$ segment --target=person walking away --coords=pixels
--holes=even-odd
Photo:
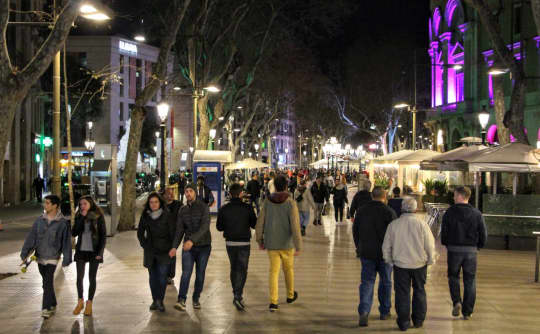
[[[168,211],[171,216],[171,219],[175,222],[177,222],[178,212],[183,203],[174,199],[174,194],[173,187],[168,186],[165,190],[164,197]],[[171,286],[174,282],[174,279],[176,271],[176,255],[171,258],[170,266],[168,275],[167,284]]]
[[[248,266],[250,254],[250,249],[251,229],[255,228],[257,220],[253,207],[247,204],[242,201],[243,193],[241,186],[238,184],[233,184],[230,190],[232,198],[230,202],[219,209],[216,227],[218,231],[222,231],[226,241],[226,248],[230,263],[230,278],[233,291],[233,304],[240,312],[246,308],[243,299],[243,290],[247,277]]]
[[[293,174],[290,178],[290,180],[288,186],[289,192],[293,195],[296,189],[298,184],[297,175],[298,174],[294,173]]]
[[[334,188],[333,188],[331,192],[333,195],[333,203],[334,207],[335,219],[336,223],[343,222],[343,214],[344,204],[347,203],[348,205],[347,190],[346,185],[338,178],[336,180],[336,184]]]
[[[317,177],[310,190],[313,198],[316,205],[316,215],[314,221],[314,225],[321,225],[321,218],[324,207],[324,203],[329,201],[329,192],[326,186],[322,181],[322,176],[319,174]]]
[[[185,189],[187,204],[180,208],[178,215],[178,223],[181,232],[176,234],[178,239],[175,243],[179,244],[183,237],[182,258],[182,272],[178,297],[178,301],[175,305],[176,310],[185,311],[188,290],[194,266],[196,266],[196,274],[194,291],[192,297],[193,309],[201,309],[200,298],[204,286],[205,274],[208,261],[211,251],[211,234],[209,228],[210,223],[209,206],[197,197],[197,185],[189,184]]]
[[[483,248],[487,239],[487,232],[484,220],[480,211],[468,204],[469,199],[471,195],[471,190],[467,187],[460,186],[455,189],[454,194],[454,198],[455,204],[448,209],[443,216],[441,232],[441,242],[447,249],[448,281],[450,293],[453,304],[452,315],[455,316],[463,315],[463,319],[468,320],[473,314],[476,295],[476,281],[477,253],[479,249]],[[460,271],[463,270],[463,276],[464,294],[462,300],[460,289]]]
[[[260,210],[259,206],[259,202],[261,191],[261,186],[258,180],[258,176],[255,172],[252,176],[252,180],[249,181],[247,185],[247,191],[250,197],[250,203],[252,207],[254,203],[255,205],[258,215]]]
[[[81,197],[79,200],[78,210],[75,216],[75,220],[72,232],[72,236],[77,238],[74,259],[76,263],[77,275],[77,282],[78,302],[72,313],[78,316],[84,307],[84,316],[92,316],[93,299],[96,289],[96,280],[99,264],[103,262],[103,255],[106,243],[106,231],[104,215],[91,196],[86,195]],[[86,308],[84,304],[83,285],[86,263],[89,263],[89,283]]]
[[[300,183],[294,194],[294,198],[297,203],[301,228],[301,232],[302,236],[306,236],[306,228],[309,223],[310,215],[310,208],[313,208],[314,212],[318,211],[312,195],[310,191],[306,191],[307,187],[306,180],[302,179]]]
[[[434,237],[427,223],[417,218],[414,214],[417,208],[417,201],[410,196],[402,200],[401,217],[395,220],[389,225],[384,238],[382,249],[384,261],[389,265],[393,265],[395,300],[395,307],[397,315],[397,323],[400,330],[405,331],[410,327],[411,312],[410,291],[413,287],[412,307],[412,322],[415,328],[421,328],[426,317],[427,305],[425,286],[427,275],[427,266],[435,263],[435,250]]]
[[[356,194],[355,194],[351,203],[349,211],[351,222],[354,222],[356,213],[362,206],[366,204],[372,200],[370,189],[371,189],[371,182],[367,179],[359,179],[358,190]]]
[[[55,195],[49,195],[45,197],[44,209],[45,213],[41,216],[33,223],[32,228],[26,237],[20,255],[20,257],[24,263],[34,250],[43,284],[42,317],[47,319],[56,313],[57,302],[54,287],[54,274],[61,255],[63,255],[62,266],[66,268],[72,261],[72,253],[70,223],[62,214],[60,210],[60,198]]]
[[[197,178],[197,198],[201,201],[207,204],[208,208],[212,206],[215,200],[211,190],[205,183],[205,181],[204,176],[200,175]]]
[[[294,256],[299,255],[302,247],[298,210],[296,203],[289,195],[287,191],[287,181],[285,177],[281,175],[275,178],[275,182],[276,192],[269,197],[264,203],[257,221],[256,230],[257,241],[261,250],[267,249],[270,262],[269,279],[269,283],[270,303],[269,308],[270,312],[274,312],[278,310],[278,281],[280,268],[282,264],[287,290],[287,303],[293,303],[298,297],[298,293],[294,289]]]
[[[334,186],[334,179],[331,172],[329,171],[326,178],[325,177],[325,182],[328,189],[332,189]]]
[[[397,217],[401,217],[401,210],[403,198],[400,197],[401,189],[398,187],[394,187],[392,191],[393,195],[393,198],[389,199],[388,202],[388,206],[390,206],[396,213]]]
[[[356,213],[353,228],[353,236],[356,247],[359,249],[361,262],[362,265],[360,291],[360,302],[358,306],[359,318],[359,326],[363,327],[368,326],[368,318],[371,308],[373,300],[373,292],[377,273],[379,276],[379,283],[378,292],[380,319],[385,320],[390,319],[391,297],[391,275],[392,267],[388,264],[384,262],[382,254],[382,246],[387,228],[391,221],[397,218],[394,211],[385,204],[386,198],[386,193],[383,188],[378,186],[373,188],[372,195],[373,200],[362,206]]]
[[[152,295],[153,301],[150,307],[150,311],[157,310],[161,312],[165,312],[164,300],[171,260],[175,253],[178,246],[176,238],[177,228],[174,218],[168,211],[164,199],[156,192],[152,192],[148,197],[138,225],[137,237],[141,246],[144,250],[144,258],[143,265],[148,269],[149,275],[149,283]]]
[[[274,184],[274,180],[276,176],[275,172],[273,171],[271,171],[270,174],[270,179],[268,182],[268,192],[267,196],[276,192],[276,190]]]
[[[44,180],[38,173],[38,175],[33,181],[33,185],[36,197],[36,199],[40,204],[42,201],[42,195],[45,184]]]
[[[184,202],[184,193],[185,187],[187,183],[187,180],[185,176],[185,172],[180,172],[180,176],[179,178],[178,185],[179,201],[182,206]]]

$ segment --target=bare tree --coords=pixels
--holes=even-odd
[[[185,16],[187,10],[190,5],[191,0],[172,0],[168,8],[164,8],[166,20],[165,21],[165,34],[162,38],[158,59],[156,64],[150,81],[138,95],[135,100],[135,105],[131,115],[130,131],[129,136],[126,157],[122,190],[122,201],[121,214],[118,228],[120,231],[130,229],[134,226],[135,218],[135,183],[138,153],[140,145],[143,122],[147,112],[146,105],[157,92],[160,87],[165,83],[167,75],[167,71],[171,49],[175,43],[179,29]]]
[[[466,0],[478,13],[481,21],[493,45],[494,50],[502,64],[511,70],[513,85],[510,101],[510,110],[507,111],[504,118],[504,122],[518,142],[529,144],[527,136],[524,129],[524,111],[526,88],[526,78],[524,70],[523,63],[515,59],[512,51],[508,49],[501,33],[501,28],[496,15],[494,15],[487,2],[483,0]]]
[[[17,109],[28,93],[30,89],[47,69],[51,63],[55,54],[59,51],[64,43],[73,24],[79,12],[79,7],[83,0],[72,0],[67,2],[60,11],[55,23],[44,42],[31,60],[24,67],[20,68],[13,66],[8,52],[7,37],[7,29],[10,13],[10,0],[0,0],[0,107],[0,117],[3,121],[0,127],[0,158],[4,159],[15,113]],[[0,180],[2,180],[4,175],[4,164],[0,162]],[[0,184],[0,205],[3,205],[4,200],[2,188]]]

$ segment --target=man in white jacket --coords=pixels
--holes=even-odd
[[[411,197],[405,197],[402,202],[402,215],[390,224],[385,235],[382,249],[385,262],[393,265],[394,275],[395,305],[397,316],[397,323],[401,331],[406,331],[410,326],[411,313],[410,296],[410,288],[413,287],[412,309],[412,320],[414,327],[421,328],[426,316],[427,304],[424,286],[426,282],[427,266],[435,263],[435,248],[433,235],[427,224],[415,217],[414,213],[418,207],[415,199]]]

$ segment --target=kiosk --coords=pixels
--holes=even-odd
[[[205,184],[211,189],[215,202],[210,208],[210,213],[217,213],[222,204],[222,185],[223,179],[222,179],[224,167],[227,164],[232,162],[232,155],[230,151],[213,151],[199,150],[194,152],[193,165],[193,180],[196,182],[198,176],[203,175],[205,179]]]

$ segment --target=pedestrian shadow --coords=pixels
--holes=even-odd
[[[83,330],[81,333],[81,319],[76,319],[73,324],[71,329],[71,333],[74,334],[78,334],[82,333],[89,334],[93,334],[95,333],[94,324],[94,319],[91,315],[90,317],[85,316],[82,318],[83,326]]]

